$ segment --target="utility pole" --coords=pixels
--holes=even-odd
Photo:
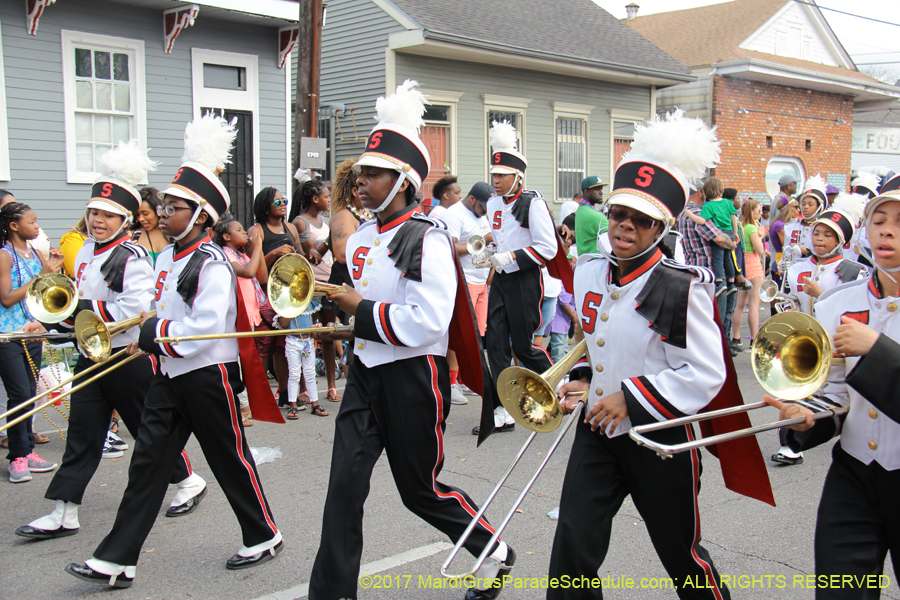
[[[295,123],[294,156],[293,171],[296,172],[300,164],[300,140],[304,137],[317,137],[321,60],[322,25],[324,14],[324,0],[300,0],[299,47],[298,68],[296,87],[296,102],[294,116]]]

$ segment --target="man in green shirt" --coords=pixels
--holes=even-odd
[[[597,253],[597,238],[600,233],[607,231],[608,227],[608,220],[602,212],[603,204],[603,187],[607,185],[597,176],[590,176],[583,179],[582,184],[582,198],[575,214],[575,231],[577,251],[579,256],[590,253]]]

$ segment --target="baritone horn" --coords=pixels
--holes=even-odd
[[[497,384],[498,394],[504,407],[518,423],[532,432],[518,452],[465,530],[441,566],[441,576],[454,579],[462,578],[474,575],[487,559],[500,536],[571,426],[580,416],[580,409],[584,402],[584,394],[546,454],[540,465],[509,510],[469,572],[453,575],[448,572],[450,565],[493,500],[535,437],[540,432],[549,432],[561,427],[563,414],[555,389],[572,367],[587,351],[587,341],[583,340],[542,375],[520,367],[509,367],[500,374]]]
[[[830,404],[819,399],[810,398],[826,381],[831,367],[845,362],[844,356],[834,356],[830,337],[818,321],[802,312],[792,311],[778,314],[767,320],[759,330],[751,352],[751,364],[756,379],[766,392],[789,403],[795,403],[813,411],[813,420],[827,418],[846,413],[848,407]],[[637,444],[651,448],[664,459],[678,453],[732,440],[770,430],[802,423],[804,418],[798,417],[752,427],[680,444],[666,445],[647,438],[644,434],[669,428],[767,407],[765,401],[634,427],[628,433]]]
[[[293,318],[304,312],[315,296],[347,292],[343,287],[316,281],[312,267],[304,256],[297,254],[286,254],[278,259],[269,270],[269,278],[267,286],[268,296],[273,309],[278,315],[287,318]]]

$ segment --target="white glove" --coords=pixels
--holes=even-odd
[[[491,264],[490,258],[496,253],[496,246],[493,244],[488,244],[482,252],[472,257],[472,263],[477,268],[490,268]]]
[[[492,256],[490,260],[492,265],[498,270],[507,265],[511,264],[515,260],[515,256],[513,252],[504,252],[502,253],[497,253]]]

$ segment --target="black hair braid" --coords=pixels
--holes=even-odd
[[[223,248],[227,246],[227,242],[224,239],[224,235],[229,234],[230,224],[237,221],[231,213],[224,213],[220,218],[213,228],[213,242],[217,245]]]
[[[4,245],[9,241],[11,231],[10,224],[14,222],[18,222],[27,211],[31,210],[30,206],[20,202],[13,202],[3,206],[0,210],[0,246]]]
[[[297,214],[305,213],[308,209],[314,197],[318,196],[326,186],[321,180],[311,180],[303,183],[299,191],[299,202],[295,202],[298,212]],[[292,205],[292,215],[294,208]]]
[[[253,205],[253,212],[254,222],[261,224],[266,222],[268,210],[271,206],[277,191],[274,187],[267,187],[261,190],[254,200]]]

